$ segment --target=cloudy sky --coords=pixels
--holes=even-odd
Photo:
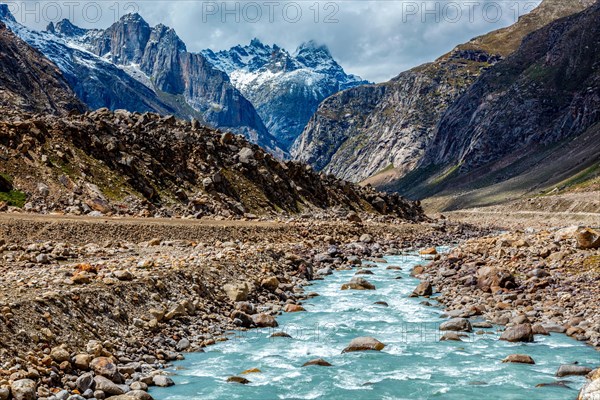
[[[121,16],[132,11],[138,12],[152,25],[160,23],[173,27],[186,44],[189,51],[198,51],[208,47],[214,50],[226,49],[237,44],[247,44],[254,36],[269,44],[275,43],[292,51],[302,42],[313,39],[329,47],[333,55],[347,71],[376,82],[384,81],[409,68],[434,59],[470,38],[513,23],[518,16],[528,12],[539,4],[540,0],[468,0],[410,1],[404,0],[284,1],[271,0],[259,1],[246,0],[242,1],[117,1],[108,0],[92,1],[25,1],[8,2],[17,19],[29,26],[42,30],[48,22],[67,18],[86,28],[105,28]]]

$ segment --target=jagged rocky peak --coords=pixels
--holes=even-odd
[[[94,52],[99,55],[108,55],[112,61],[121,64],[139,63],[144,53],[145,48],[152,32],[150,25],[137,13],[133,13],[125,15],[118,21],[112,25],[105,31],[103,36],[97,41]]]
[[[0,20],[3,21],[12,22],[16,22],[16,21],[9,8],[8,4],[6,4],[0,3]]]
[[[330,52],[327,46],[318,44],[315,40],[311,40],[303,43],[295,50],[295,55],[296,59],[306,66],[313,68],[317,68],[325,63],[333,62],[337,65]]]
[[[46,30],[53,33],[68,37],[74,37],[72,38],[84,36],[88,31],[87,29],[81,28],[75,25],[68,19],[64,19],[53,25],[51,21]]]

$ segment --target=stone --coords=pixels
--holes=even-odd
[[[582,388],[576,400],[596,400],[600,399],[600,379],[598,379],[585,384]]]
[[[118,270],[113,273],[118,280],[123,281],[130,281],[134,279],[134,276],[130,271],[126,270]]]
[[[240,301],[246,301],[248,297],[249,289],[247,282],[240,284],[227,284],[223,286],[223,289],[231,301],[237,302]]]
[[[250,164],[254,162],[255,160],[255,155],[254,151],[250,148],[248,147],[244,147],[239,151],[238,156],[239,162],[243,164]]]
[[[548,331],[540,324],[534,324],[532,327],[533,332],[534,334],[543,335],[549,335]]]
[[[182,338],[177,344],[176,346],[176,350],[180,352],[183,351],[187,350],[191,345],[190,341],[186,338]]]
[[[292,313],[295,312],[300,312],[307,311],[301,305],[291,304],[286,304],[286,305],[284,308],[284,312]]]
[[[583,249],[595,249],[600,248],[600,232],[590,228],[579,228],[575,234],[576,239],[578,248]]]
[[[362,219],[360,217],[356,212],[352,211],[353,212],[348,213],[346,218],[349,222],[358,223],[362,223]]]
[[[374,274],[371,270],[363,269],[356,272],[355,275],[374,275]]]
[[[492,291],[492,288],[511,288],[515,286],[514,280],[514,276],[507,272],[497,268],[488,266],[486,266],[479,269],[476,274],[477,280],[477,287],[483,291],[488,292]]]
[[[411,295],[411,297],[427,296],[431,296],[433,293],[433,288],[430,282],[428,281],[423,281],[417,286]]]
[[[95,388],[95,384],[94,375],[91,373],[85,373],[77,378],[76,382],[76,386],[78,390],[82,393],[88,390],[94,390]]]
[[[66,361],[70,361],[71,357],[68,351],[62,347],[56,347],[51,350],[51,351],[50,355],[53,360],[58,363],[60,363]]]
[[[535,364],[535,362],[529,355],[519,354],[511,354],[501,361],[504,363],[512,363],[531,364]]]
[[[246,370],[241,373],[243,375],[258,373],[259,373],[263,372],[258,368],[251,368]]]
[[[439,328],[442,331],[453,331],[468,332],[472,332],[472,328],[471,324],[469,320],[465,318],[453,318],[441,324]]]
[[[261,281],[261,286],[266,289],[270,291],[274,291],[278,288],[280,284],[279,280],[275,276],[271,276],[271,277],[266,278]]]
[[[14,381],[11,385],[11,390],[12,396],[14,400],[35,400],[36,398],[37,386],[36,382],[30,379],[21,379]]]
[[[440,339],[440,341],[462,341],[462,340],[458,333],[454,332],[446,332]]]
[[[348,346],[342,351],[342,353],[362,351],[381,351],[385,346],[383,343],[372,337],[359,337],[352,340]]]
[[[520,324],[506,329],[501,335],[500,340],[511,342],[534,342],[534,337],[533,332],[531,324]]]
[[[359,241],[365,243],[372,243],[373,241],[373,239],[371,235],[367,234],[363,234],[362,236],[361,234]]]
[[[361,277],[357,276],[353,277],[349,283],[346,283],[341,286],[341,290],[376,290],[376,287],[365,279]]]
[[[77,355],[73,357],[72,362],[74,367],[80,370],[86,371],[90,369],[90,364],[93,358],[91,355],[87,354],[77,354]]]
[[[140,381],[136,381],[131,384],[130,387],[131,390],[138,390],[147,391],[148,389],[148,385],[145,383]]]
[[[0,400],[8,400],[10,396],[10,392],[9,388],[5,387],[0,387]],[[0,179],[2,179],[2,177],[0,174]]]
[[[116,364],[109,358],[105,357],[98,357],[93,359],[90,363],[90,368],[98,375],[100,375],[120,384],[121,382],[120,375],[117,368]]]
[[[592,372],[591,368],[579,365],[571,364],[565,364],[560,366],[556,374],[557,377],[574,376],[584,376]]]
[[[241,326],[246,328],[250,328],[253,324],[254,322],[251,316],[239,310],[236,310],[232,312],[231,317],[236,323],[236,325]]]
[[[329,367],[333,365],[321,358],[317,358],[306,362],[302,365],[302,367],[311,366],[320,366]]]
[[[169,377],[165,375],[155,375],[152,377],[152,381],[155,386],[162,387],[169,387],[174,385],[175,384],[173,380]]]
[[[165,320],[169,321],[173,319],[187,315],[187,311],[185,306],[181,303],[177,303],[179,304],[174,305],[170,310],[165,313],[164,318]]]
[[[285,332],[281,331],[282,332],[277,332],[273,333],[270,337],[272,338],[279,337],[287,338],[291,338],[292,336]]]
[[[115,396],[124,394],[125,392],[122,387],[121,387],[106,377],[98,375],[94,377],[94,381],[96,390],[99,390],[103,392],[108,395]]]
[[[252,316],[252,319],[255,325],[260,328],[269,327],[277,327],[278,325],[277,321],[276,320],[273,316],[263,313],[259,313]]]
[[[227,378],[227,382],[232,383],[247,384],[251,383],[250,381],[245,378],[237,376],[232,376]]]
[[[431,248],[423,249],[419,251],[419,254],[422,255],[436,255],[438,254],[436,248],[432,247]]]

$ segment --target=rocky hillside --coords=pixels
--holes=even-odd
[[[15,36],[1,21],[0,23],[0,107],[12,107],[32,112],[59,113],[74,110],[83,110],[84,106],[79,101],[56,66],[49,61],[40,53]]]
[[[272,135],[280,141],[286,150],[301,133],[304,127],[322,100],[341,90],[368,83],[357,76],[346,74],[342,67],[335,61],[326,47],[310,41],[299,46],[293,54],[276,45],[270,46],[264,44],[257,39],[253,39],[248,46],[236,46],[228,50],[215,53],[208,49],[202,53],[215,67],[229,74],[232,83],[253,104]]]
[[[518,21],[515,25],[477,38],[456,48],[432,63],[423,65],[403,73],[386,83],[351,89],[337,94],[325,100],[311,119],[291,150],[292,158],[308,162],[316,168],[349,180],[358,181],[377,175],[371,182],[378,185],[385,185],[401,177],[419,165],[427,147],[434,136],[435,128],[445,111],[471,86],[482,73],[515,50],[524,36],[559,17],[579,11],[589,5],[589,1],[560,2],[556,0],[544,0],[538,8]]]
[[[597,22],[600,17],[600,2],[583,12],[557,21],[529,35],[517,51],[486,73],[451,106],[441,120],[435,136],[426,152],[419,169],[393,187],[416,196],[429,195],[450,188],[453,192],[489,186],[494,183],[519,182],[531,188],[542,188],[564,181],[566,172],[572,175],[587,171],[593,174],[600,164],[600,39],[600,29]],[[523,178],[528,176],[537,178],[534,186]]]
[[[67,20],[49,26],[46,32],[33,31],[16,22],[5,4],[0,6],[0,20],[5,22],[15,33],[33,47],[39,50],[59,67],[79,98],[91,109],[106,107],[112,110],[125,109],[134,112],[155,112],[164,115],[174,115],[186,119],[194,118],[212,126],[243,134],[251,140],[276,153],[283,154],[274,138],[270,135],[251,103],[232,86],[226,74],[212,67],[202,55],[187,52],[184,44],[173,30],[163,25],[151,27],[137,14],[127,15],[105,30],[89,30],[76,27]]]
[[[175,215],[199,218],[203,216],[237,217],[268,214],[273,215],[309,212],[314,216],[319,212],[334,212],[344,217],[350,211],[389,215],[414,220],[425,218],[420,207],[395,195],[386,195],[333,178],[315,173],[309,167],[293,162],[283,163],[242,137],[209,129],[196,123],[157,115],[103,109],[81,115],[60,118],[3,111],[4,118],[0,123],[3,134],[0,140],[0,167],[12,193],[22,193],[25,198],[20,201],[26,211],[44,212],[59,211],[75,214],[109,215],[116,214],[148,216],[155,215],[170,216]]]

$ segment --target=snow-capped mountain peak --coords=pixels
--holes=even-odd
[[[246,46],[238,45],[228,50],[219,51],[205,50],[201,53],[217,68],[225,72],[230,76],[232,84],[247,98],[252,102],[272,135],[278,138],[284,145],[289,146],[301,132],[321,101],[340,90],[367,83],[358,77],[346,74],[343,69],[333,58],[328,48],[312,40],[302,43],[293,54],[278,45],[267,45],[255,38]]]

